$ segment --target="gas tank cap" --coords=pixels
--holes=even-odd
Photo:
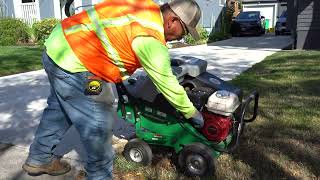
[[[223,99],[229,98],[230,96],[230,92],[229,91],[221,90],[216,92],[216,97]]]

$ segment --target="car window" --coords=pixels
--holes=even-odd
[[[240,19],[258,19],[259,17],[259,12],[241,12],[238,16],[237,18]]]
[[[287,11],[283,11],[280,17],[285,18],[287,17]]]

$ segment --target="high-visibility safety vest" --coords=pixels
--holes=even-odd
[[[159,6],[151,0],[108,0],[97,4],[92,8],[63,20],[61,23],[64,35],[72,50],[67,52],[74,53],[75,57],[92,73],[109,82],[119,82],[129,77],[137,68],[141,67],[137,57],[131,47],[132,40],[139,36],[151,36],[165,44],[163,22]]]

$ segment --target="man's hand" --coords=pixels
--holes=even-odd
[[[192,123],[195,128],[200,129],[204,126],[204,121],[201,113],[197,110],[196,110],[195,114],[190,119]]]

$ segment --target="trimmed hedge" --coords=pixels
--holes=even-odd
[[[32,27],[33,32],[35,40],[37,43],[38,44],[43,45],[46,39],[48,38],[56,24],[58,24],[60,21],[54,18],[47,18],[33,24]]]
[[[3,46],[15,45],[21,43],[26,43],[29,41],[30,35],[30,29],[27,24],[22,21],[18,19],[10,18],[0,18],[0,45]]]

